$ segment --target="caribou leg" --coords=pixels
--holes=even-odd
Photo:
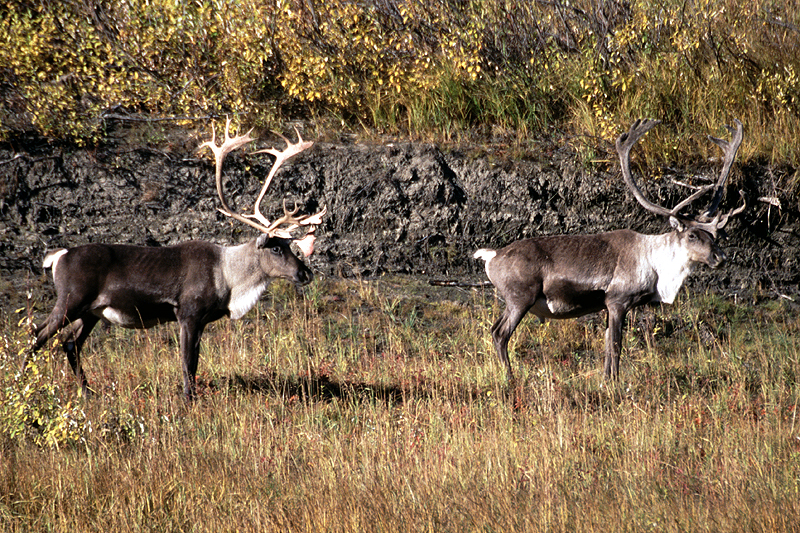
[[[91,313],[87,313],[84,317],[76,321],[76,325],[69,334],[69,337],[62,339],[63,347],[66,353],[68,361],[82,389],[84,396],[88,397],[92,393],[88,385],[88,381],[82,368],[80,355],[83,345],[94,327],[99,320],[99,318]],[[76,337],[75,332],[78,332]]]
[[[605,377],[614,379],[618,378],[622,338],[622,333],[625,317],[627,312],[627,308],[620,304],[613,304],[608,306],[607,330],[605,336]]]
[[[196,400],[196,372],[198,367],[200,342],[205,326],[202,322],[195,319],[185,319],[180,321],[180,351],[182,359],[184,390],[185,397],[190,401]]]
[[[508,381],[513,384],[514,378],[512,368],[508,353],[508,343],[512,335],[520,322],[527,312],[528,308],[516,306],[507,301],[507,306],[503,313],[495,322],[491,330],[493,341],[500,361],[506,366]]]

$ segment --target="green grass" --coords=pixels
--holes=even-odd
[[[215,322],[204,335],[199,376],[200,400],[188,408],[181,397],[176,330],[172,325],[140,332],[99,328],[85,349],[85,368],[97,395],[88,402],[78,398],[75,381],[61,352],[47,353],[34,363],[52,389],[53,418],[71,408],[77,429],[63,439],[35,445],[34,439],[44,426],[28,425],[26,437],[0,436],[0,528],[6,531],[788,531],[800,524],[800,424],[797,420],[800,366],[800,313],[786,301],[741,306],[717,296],[684,296],[675,306],[639,310],[629,318],[621,381],[609,384],[602,377],[602,316],[546,324],[526,318],[511,343],[519,385],[509,390],[487,330],[502,307],[491,292],[433,288],[405,278],[371,281],[317,280],[300,295],[289,285],[276,284],[246,320]],[[15,316],[4,318],[2,402],[15,384],[12,366],[26,337]]]

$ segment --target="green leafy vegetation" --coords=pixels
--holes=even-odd
[[[70,401],[62,402],[63,396],[53,378],[53,367],[50,356],[40,352],[28,356],[23,372],[21,362],[32,346],[32,338],[29,334],[31,323],[30,316],[25,316],[3,337],[3,348],[0,354],[0,372],[2,376],[0,392],[0,433],[12,440],[29,441],[40,446],[58,447],[62,445],[74,445],[80,443],[89,429],[85,414],[78,402]]]
[[[737,116],[747,125],[748,140],[744,156],[797,165],[797,133],[800,128],[800,59],[795,52],[800,38],[800,10],[794,3],[717,1],[609,2],[528,2],[397,0],[382,1],[233,0],[83,0],[30,2],[15,0],[0,9],[5,23],[0,42],[0,136],[32,130],[49,137],[96,143],[103,138],[106,117],[145,121],[207,119],[230,113],[243,123],[266,127],[297,117],[314,120],[322,129],[374,131],[446,140],[499,133],[523,143],[525,139],[559,132],[589,147],[611,139],[634,117],[646,115],[665,120],[676,131],[664,133],[659,158],[700,155],[692,133],[713,131]]]
[[[800,315],[790,302],[737,303],[714,295],[683,298],[676,305],[636,310],[629,318],[620,383],[608,383],[602,376],[602,316],[545,323],[526,319],[511,344],[519,384],[510,390],[491,344],[489,328],[502,306],[490,290],[435,289],[404,278],[371,281],[317,280],[300,295],[289,284],[275,283],[257,309],[243,320],[213,322],[204,336],[197,403],[187,408],[182,398],[175,326],[140,331],[98,330],[87,343],[84,366],[97,395],[84,401],[61,349],[46,350],[20,375],[20,356],[29,342],[27,324],[16,317],[3,317],[0,430],[0,524],[5,531],[388,531],[603,531],[792,530],[800,520],[800,420]],[[14,403],[39,408],[38,419],[18,417]],[[43,393],[18,400],[21,382],[34,384]],[[62,427],[68,411],[76,422],[68,432],[45,429]]]

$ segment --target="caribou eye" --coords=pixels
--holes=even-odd
[[[693,232],[691,232],[690,234],[689,232],[688,239],[691,241],[696,241],[697,239],[697,235]]]
[[[277,246],[274,246],[272,249],[272,253],[276,255],[282,255],[282,251],[281,247]]]

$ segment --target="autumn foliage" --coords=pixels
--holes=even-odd
[[[795,53],[800,35],[796,2],[666,1],[497,2],[493,0],[280,0],[267,2],[260,0],[84,0],[28,2],[15,0],[0,9],[6,26],[0,37],[0,136],[32,131],[49,137],[91,142],[101,141],[108,118],[123,116],[172,121],[206,119],[230,113],[248,124],[267,126],[292,118],[313,119],[338,129],[367,129],[448,139],[479,132],[508,131],[523,139],[554,128],[600,139],[611,139],[632,116],[651,115],[673,124],[678,133],[713,128],[735,116],[748,125],[749,153],[775,160],[797,161],[797,149],[791,140],[800,126],[800,59]]]

